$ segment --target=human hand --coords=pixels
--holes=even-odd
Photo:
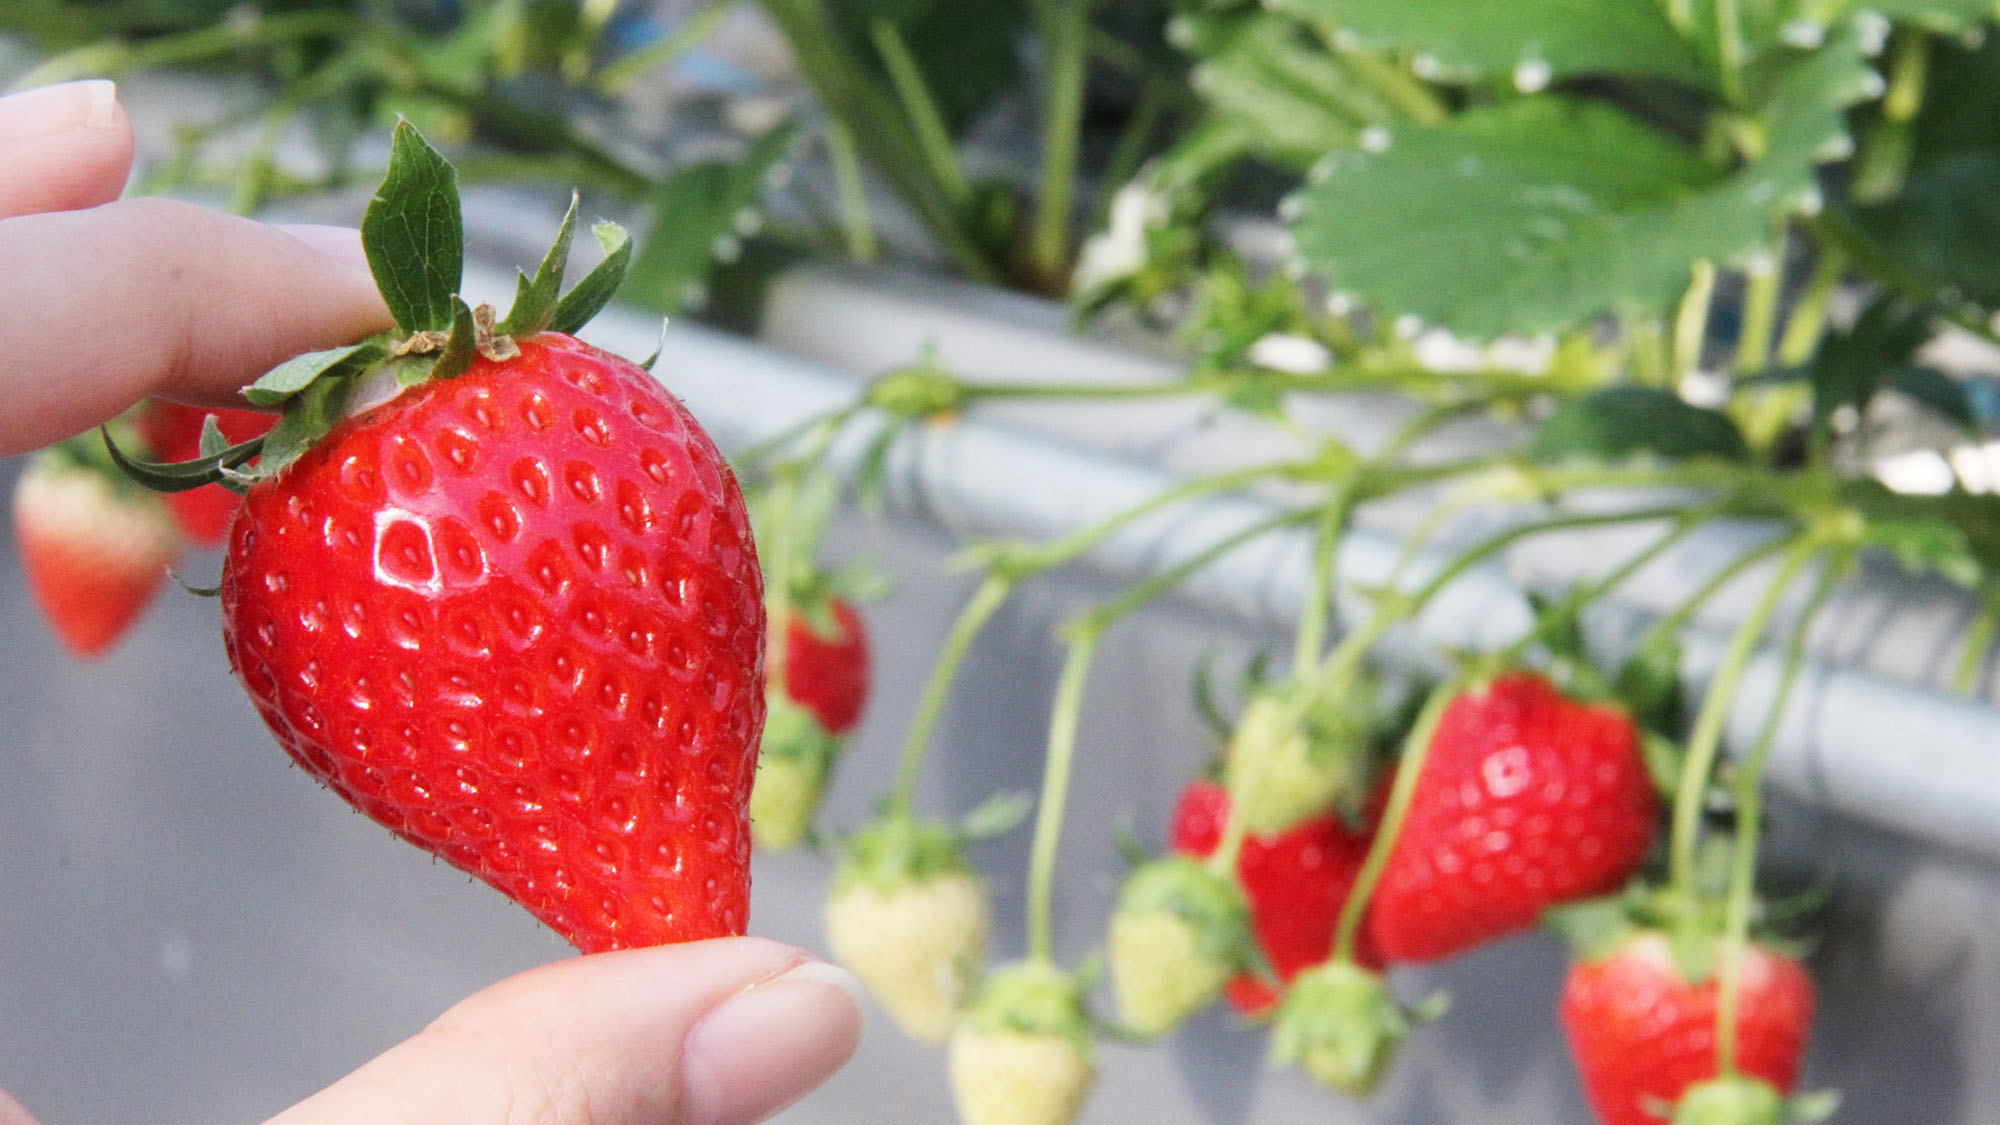
[[[109,83],[74,83],[0,98],[0,306],[0,401],[0,457],[32,449],[86,430],[150,393],[221,404],[274,364],[303,351],[346,343],[390,326],[351,229],[273,227],[180,202],[117,199],[130,172],[134,135]],[[861,1027],[851,976],[786,946],[753,937],[593,955],[550,964],[494,985],[448,1011],[427,1029],[276,1119],[286,1125],[345,1123],[657,1122],[678,1125],[734,1125],[763,1119],[824,1081],[853,1054]],[[28,1111],[0,1091],[0,1125],[34,1125]]]
[[[93,81],[40,88],[0,98],[0,278],[0,399],[0,456],[23,452],[89,430],[150,393],[214,404],[237,403],[236,391],[279,362],[302,352],[351,342],[392,324],[366,268],[356,231],[331,227],[276,227],[177,201],[158,199],[117,200],[130,174],[134,148],[132,127],[109,82]]]
[[[859,1040],[860,1019],[850,975],[786,946],[756,938],[733,938],[599,954],[552,963],[493,985],[451,1009],[420,1033],[273,1120],[272,1125],[429,1125],[523,1125],[551,1122],[597,1125],[736,1125],[763,1120],[817,1086],[847,1061]],[[34,1125],[34,1118],[0,1091],[0,1125]]]

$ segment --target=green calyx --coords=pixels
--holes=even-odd
[[[1301,1064],[1318,1082],[1358,1096],[1372,1092],[1413,1027],[1441,1016],[1446,1001],[1435,995],[1415,1009],[1407,1009],[1393,996],[1382,977],[1347,961],[1332,961],[1301,973],[1291,984],[1274,1020],[1271,1043],[1272,1065]]]
[[[156,491],[183,491],[216,482],[240,491],[288,466],[350,414],[385,401],[409,386],[462,374],[479,358],[503,362],[519,353],[514,341],[544,331],[575,333],[604,307],[621,283],[631,257],[631,239],[614,223],[594,227],[605,256],[599,264],[565,294],[561,290],[579,205],[574,195],[555,242],[532,277],[520,274],[512,309],[501,319],[487,306],[470,307],[460,294],[464,260],[464,237],[456,173],[406,120],[395,128],[388,170],[361,223],[362,243],[373,275],[397,328],[351,345],[307,353],[283,362],[243,390],[252,406],[281,410],[280,419],[264,437],[234,445],[204,443],[199,458],[169,465],[130,457],[109,430],[104,437],[112,458],[129,477]]]
[[[1248,901],[1236,881],[1187,856],[1170,856],[1141,866],[1127,879],[1118,898],[1117,915],[1165,914],[1185,922],[1197,937],[1200,954],[1234,968],[1245,964],[1254,945]]]
[[[1021,961],[1002,966],[989,973],[969,1002],[960,1020],[978,1031],[1062,1036],[1071,1040],[1080,1050],[1088,1047],[1091,1023],[1084,1004],[1084,989],[1074,975],[1041,961]]]
[[[908,884],[926,882],[948,875],[973,873],[971,866],[965,857],[963,836],[949,826],[892,814],[864,827],[842,840],[841,857],[833,876],[834,894],[859,884],[887,892]]]
[[[1753,1076],[1738,1074],[1713,1078],[1689,1086],[1671,1108],[1671,1125],[1786,1125],[1824,1121],[1838,1108],[1838,1095],[1831,1092],[1816,1092],[1788,1098],[1771,1083]]]
[[[1225,781],[1252,834],[1276,833],[1336,806],[1352,819],[1359,819],[1359,809],[1373,766],[1373,729],[1377,694],[1372,679],[1355,678],[1334,691],[1308,695],[1308,687],[1294,684],[1274,688],[1251,699],[1231,738],[1225,770]]]

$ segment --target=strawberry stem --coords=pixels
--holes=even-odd
[[[1726,1077],[1737,1075],[1738,1013],[1740,1009],[1742,960],[1746,948],[1755,893],[1755,875],[1761,839],[1763,803],[1761,781],[1783,717],[1786,704],[1804,660],[1805,645],[1813,622],[1852,555],[1844,550],[1828,561],[1807,604],[1792,629],[1774,698],[1759,737],[1739,764],[1734,779],[1736,806],[1736,831],[1724,918],[1724,936],[1718,972],[1716,1054],[1718,1075]]]
[[[1387,866],[1408,813],[1429,748],[1447,706],[1470,682],[1473,673],[1465,669],[1445,680],[1432,690],[1405,740],[1395,776],[1378,829],[1337,920],[1331,958],[1341,964],[1353,964],[1361,925],[1367,906]]]
[[[1709,687],[1691,733],[1676,792],[1669,846],[1669,883],[1682,910],[1683,924],[1691,924],[1696,913],[1690,908],[1699,895],[1696,847],[1708,784],[1714,770],[1730,707],[1750,660],[1776,614],[1782,599],[1802,571],[1816,558],[1821,546],[1816,534],[1794,537],[1788,555],[1755,607],[1736,630],[1714,681]]]
[[[1059,679],[1052,711],[1043,781],[1032,839],[1027,890],[1027,942],[1030,961],[1052,965],[1053,950],[1051,916],[1055,862],[1072,768],[1085,684],[1105,627],[1101,621],[1087,617],[1076,622],[1068,629],[1070,649]]]
[[[957,675],[975,639],[1012,590],[1015,579],[1009,574],[995,572],[979,587],[955,621],[912,718],[902,750],[896,785],[885,809],[889,817],[909,817],[913,811],[915,788],[929,741]]]

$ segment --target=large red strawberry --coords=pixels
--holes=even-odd
[[[870,656],[865,624],[852,603],[842,597],[827,598],[820,613],[791,612],[785,630],[786,660],[785,690],[790,699],[816,717],[827,733],[837,737],[849,734],[859,721],[867,699],[870,681]]]
[[[185,461],[198,457],[206,418],[215,417],[221,436],[235,444],[264,435],[277,419],[275,414],[239,409],[210,409],[162,400],[151,400],[144,405],[138,416],[139,429],[159,460],[171,462]],[[218,483],[166,494],[166,500],[187,538],[208,547],[222,543],[229,520],[240,506],[241,498]]]
[[[16,544],[29,588],[55,634],[76,655],[89,658],[101,655],[133,624],[159,591],[183,543],[162,498],[123,478],[114,468],[89,455],[83,443],[96,441],[94,434],[37,453],[16,482],[13,513]]]
[[[1370,907],[1370,928],[1380,953],[1393,961],[1430,961],[1530,928],[1550,905],[1607,892],[1624,884],[1643,862],[1654,833],[1659,800],[1642,757],[1635,725],[1620,709],[1571,701],[1541,677],[1514,672],[1458,696],[1444,710],[1426,755],[1403,826]]]
[[[1606,1125],[1657,1125],[1688,1089],[1716,1076],[1717,979],[1712,971],[1692,980],[1677,964],[1669,937],[1656,930],[1642,930],[1618,942],[1604,956],[1578,961],[1570,971],[1561,999],[1561,1017],[1589,1103]],[[1805,969],[1792,958],[1752,944],[1744,950],[1740,971],[1735,1059],[1740,1074],[1766,1082],[1784,1095],[1794,1090],[1814,1007],[1814,984]]]
[[[1283,982],[1289,982],[1301,971],[1328,959],[1337,920],[1370,846],[1371,834],[1353,829],[1330,810],[1279,833],[1245,836],[1237,864],[1237,877],[1249,900],[1254,933],[1266,958]],[[1184,788],[1171,822],[1170,845],[1181,854],[1205,858],[1219,845],[1231,806],[1226,788],[1215,782],[1199,779]],[[1225,993],[1234,1007],[1250,1015],[1268,1011],[1279,997],[1267,982],[1252,974],[1239,974],[1230,981]],[[1380,969],[1381,961],[1364,929],[1356,956],[1361,965]]]
[[[556,297],[574,213],[534,279],[523,277],[513,311],[502,323],[458,299],[457,202],[449,167],[406,125],[398,127],[390,176],[363,221],[364,243],[400,329],[394,337],[291,360],[245,392],[254,405],[283,400],[286,414],[262,442],[210,458],[217,467],[259,458],[231,479],[254,481],[231,528],[222,580],[225,648],[258,711],[299,765],[399,835],[497,886],[586,952],[743,932],[747,921],[749,841],[746,807],[763,713],[763,592],[746,512],[731,471],[689,413],[641,367],[566,336],[608,298],[630,244],[600,227],[610,258],[565,297]]]

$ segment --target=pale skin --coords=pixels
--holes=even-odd
[[[164,200],[119,200],[133,161],[133,130],[109,83],[74,83],[0,97],[0,286],[0,403],[0,457],[25,452],[91,428],[149,394],[220,405],[265,370],[295,353],[342,344],[390,326],[351,229],[280,227]],[[423,1031],[272,1120],[287,1125],[391,1125],[449,1121],[471,1125],[735,1125],[763,1120],[816,1087],[847,1061],[859,1041],[860,1021],[853,978],[797,949],[755,937],[563,959],[504,980],[454,1006]],[[36,1125],[28,1109],[0,1090],[0,1125]]]

